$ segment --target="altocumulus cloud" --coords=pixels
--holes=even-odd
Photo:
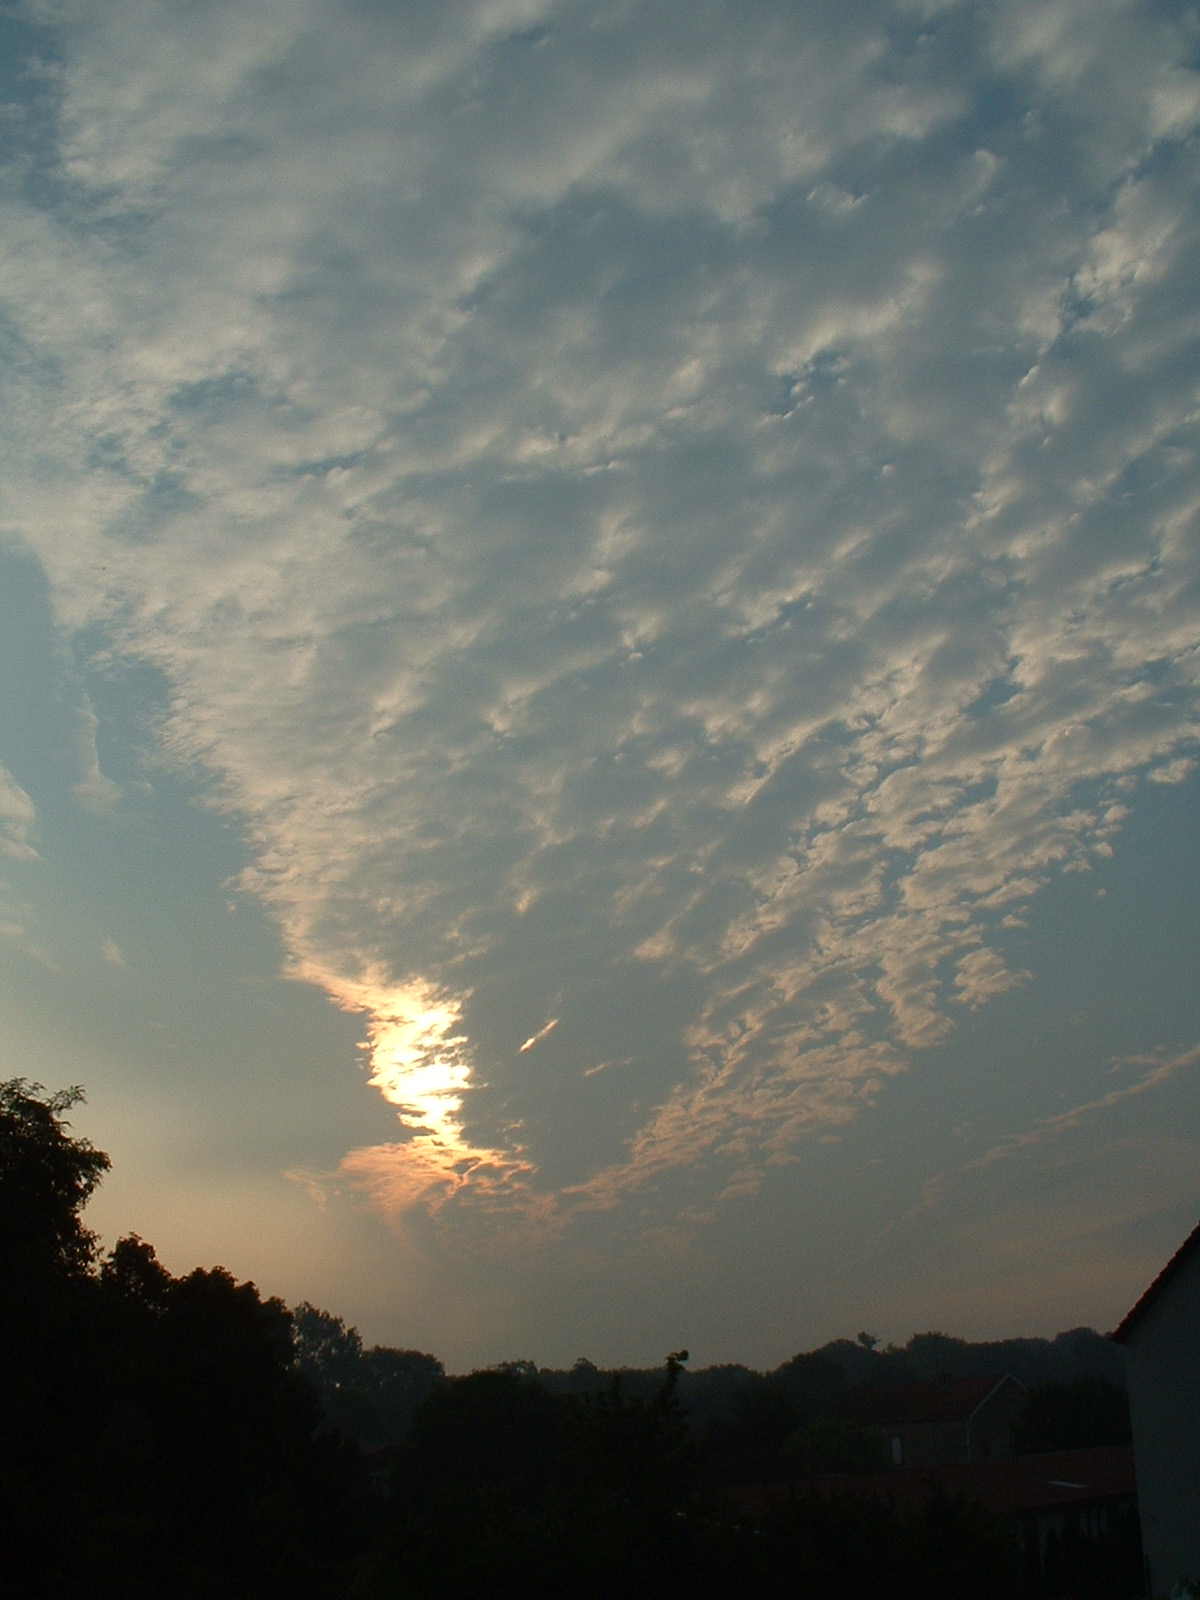
[[[372,1077],[401,1114],[396,1143],[349,1154],[345,1169],[388,1209],[482,1207],[560,1221],[690,1162],[728,1194],[867,1107],[889,1075],[1027,975],[1005,957],[1005,935],[1050,876],[1111,849],[1140,778],[1184,779],[1198,735],[1197,250],[1195,12],[1146,0],[634,5],[505,0],[403,5],[47,0],[29,8],[24,68],[11,91],[1,246],[3,529],[43,563],[62,630],[158,667],[171,689],[160,738],[175,758],[210,770],[252,853],[243,884],[277,919],[295,972],[365,1019]],[[0,773],[4,849],[30,850],[30,801]],[[90,790],[120,803],[95,766]]]

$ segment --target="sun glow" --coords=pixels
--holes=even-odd
[[[470,1045],[462,1024],[462,1001],[419,978],[397,985],[372,970],[361,980],[317,979],[342,1009],[366,1015],[366,1036],[360,1046],[369,1054],[369,1081],[395,1109],[409,1136],[396,1142],[350,1151],[339,1170],[367,1193],[378,1210],[392,1219],[420,1204],[434,1212],[448,1199],[468,1186],[482,1198],[508,1197],[532,1169],[520,1156],[473,1144],[464,1133],[461,1110],[472,1079]]]
[[[376,994],[371,1001],[366,1045],[371,1055],[370,1081],[397,1110],[403,1123],[415,1130],[453,1140],[460,1138],[459,1115],[471,1075],[466,1035],[461,1031],[461,1003],[438,995],[426,985],[412,984]]]

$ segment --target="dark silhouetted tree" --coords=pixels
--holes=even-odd
[[[406,1438],[417,1411],[445,1372],[437,1357],[416,1351],[379,1346],[365,1348],[358,1331],[340,1318],[304,1302],[293,1310],[293,1339],[298,1369],[317,1391],[325,1421],[366,1450],[398,1445]]]
[[[537,1378],[512,1369],[483,1371],[440,1383],[415,1420],[410,1443],[399,1458],[391,1507],[392,1535],[380,1591],[426,1597],[463,1595],[609,1597],[655,1593],[707,1594],[701,1583],[706,1523],[692,1518],[693,1454],[676,1392],[686,1352],[672,1352],[651,1396],[625,1396],[619,1375],[599,1394],[550,1393]]]
[[[341,1592],[347,1571],[370,1540],[374,1511],[361,1458],[319,1433],[317,1398],[295,1368],[289,1311],[218,1268],[173,1279],[144,1240],[124,1238],[97,1268],[97,1244],[79,1214],[109,1163],[106,1155],[71,1134],[64,1114],[81,1098],[76,1090],[52,1095],[19,1079],[0,1085],[0,1592],[46,1600],[117,1596],[124,1600],[191,1600],[218,1594],[234,1600],[324,1600]]]
[[[42,1086],[19,1078],[0,1083],[0,1292],[6,1313],[15,1307],[17,1299],[49,1282],[82,1277],[95,1261],[96,1237],[82,1224],[81,1211],[110,1164],[108,1156],[94,1148],[89,1141],[72,1137],[64,1114],[84,1098],[78,1087],[49,1094]]]
[[[65,1114],[83,1098],[77,1089],[51,1093],[21,1078],[0,1083],[0,1569],[22,1593],[51,1593],[58,1564],[54,1530],[77,1503],[73,1491],[86,1473],[88,1438],[96,1409],[98,1352],[95,1331],[94,1235],[83,1225],[80,1213],[110,1162],[86,1140],[72,1137]]]
[[[1132,1435],[1127,1394],[1114,1383],[1100,1376],[1085,1376],[1072,1382],[1041,1385],[1030,1390],[1012,1430],[1013,1448],[1020,1454],[1034,1454],[1071,1449],[1130,1444]]]

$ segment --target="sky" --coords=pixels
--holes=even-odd
[[[0,1057],[3,1074],[87,1090],[72,1124],[114,1160],[87,1217],[107,1245],[135,1230],[176,1273],[212,1263],[461,1370],[506,1359],[651,1365],[671,1349],[766,1369],[837,1334],[1002,1336],[1113,1327],[1200,1215],[1200,7],[1180,0],[181,0],[11,0],[0,9]]]

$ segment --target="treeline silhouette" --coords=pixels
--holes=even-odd
[[[830,1413],[847,1389],[860,1382],[893,1383],[1011,1373],[1029,1389],[1024,1412],[1013,1430],[1013,1449],[1022,1454],[1130,1443],[1130,1426],[1121,1350],[1093,1330],[1077,1329],[1051,1340],[1031,1338],[975,1344],[936,1333],[916,1334],[904,1348],[838,1341],[794,1357],[768,1374],[732,1363],[691,1371],[680,1363],[672,1379],[672,1403],[687,1422],[689,1439],[701,1450],[707,1477],[724,1482],[760,1481],[803,1473],[870,1470],[887,1465],[877,1436],[832,1419]],[[364,1346],[358,1331],[338,1317],[304,1302],[292,1312],[296,1362],[318,1391],[325,1421],[371,1453],[404,1443],[420,1406],[445,1377],[441,1361],[421,1352]],[[602,1369],[582,1357],[569,1369],[540,1368],[530,1360],[507,1361],[495,1369],[565,1400],[596,1402],[618,1392],[627,1404],[651,1405],[661,1391],[665,1369]]]
[[[730,1365],[689,1373],[683,1350],[652,1371],[603,1372],[584,1359],[567,1371],[540,1370],[526,1360],[454,1378],[429,1354],[368,1346],[341,1318],[306,1303],[292,1310],[218,1267],[173,1278],[147,1242],[131,1235],[102,1256],[80,1213],[110,1162],[71,1129],[66,1115],[81,1096],[14,1080],[0,1084],[0,1584],[10,1596],[355,1600],[476,1596],[780,1596],[1011,1597],[1025,1592],[1013,1527],[969,1504],[932,1493],[916,1511],[817,1490],[818,1475],[881,1466],[876,1440],[829,1415],[850,1383],[1007,1369],[1033,1386],[1016,1442],[1030,1451],[1127,1438],[1119,1353],[1091,1331],[980,1347],[932,1333],[884,1350],[866,1334],[797,1356],[769,1375]],[[766,1482],[787,1490],[754,1507],[736,1486]]]

